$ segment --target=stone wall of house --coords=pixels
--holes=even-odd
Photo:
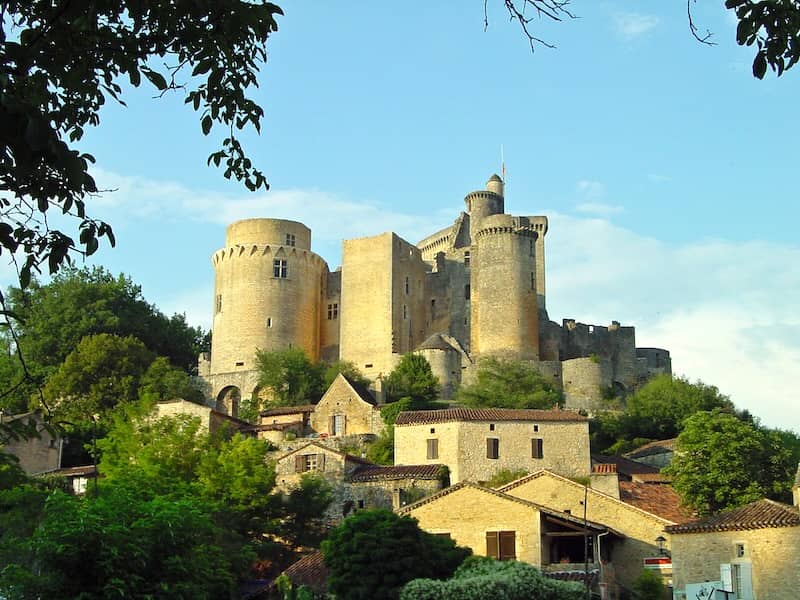
[[[674,590],[683,591],[686,584],[720,580],[720,565],[741,562],[751,562],[754,598],[758,600],[793,600],[797,597],[800,586],[800,527],[783,527],[751,530],[677,534],[672,534],[672,551]],[[737,544],[744,545],[744,556],[737,557]]]
[[[417,519],[421,528],[431,533],[440,534],[448,534],[458,545],[471,548],[475,555],[485,556],[487,552],[486,535],[487,531],[515,531],[516,560],[536,565],[542,565],[541,534],[539,512],[534,508],[470,487],[464,487],[438,498],[434,502],[422,503],[405,513]]]
[[[623,534],[625,538],[622,542],[616,544],[611,558],[618,582],[629,589],[641,572],[644,558],[659,555],[656,539],[660,536],[670,537],[663,532],[664,527],[673,523],[662,518],[652,515],[603,493],[590,489],[586,490],[583,486],[558,477],[545,474],[514,487],[501,488],[504,493],[528,500],[559,512],[568,512],[579,519],[583,517],[585,492],[588,499],[586,506],[586,516],[588,520],[604,524]]]
[[[378,408],[356,396],[347,386],[332,386],[325,396],[316,406],[310,417],[310,426],[313,431],[320,434],[334,435],[330,421],[335,416],[345,416],[345,435],[368,434],[378,435],[385,427]]]
[[[23,416],[23,420],[30,418],[36,420],[39,437],[31,437],[27,439],[9,440],[7,444],[0,447],[4,451],[16,456],[19,460],[19,466],[29,475],[52,471],[60,467],[63,440],[59,436],[54,435],[43,426],[43,421],[35,416]]]
[[[588,476],[591,470],[589,448],[588,422],[543,421],[538,423],[525,421],[499,421],[494,423],[488,422],[459,422],[395,426],[395,464],[422,464],[439,462],[448,466],[453,484],[463,481],[481,482],[487,481],[500,470],[506,469],[530,472],[546,468],[569,477]],[[490,438],[499,440],[499,454],[497,459],[487,457],[487,442]],[[428,439],[438,439],[438,457],[427,458]],[[542,458],[533,458],[533,439],[542,439]]]

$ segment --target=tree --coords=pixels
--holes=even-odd
[[[397,598],[403,585],[412,579],[421,578],[441,579],[451,576],[460,563],[472,552],[468,549],[456,546],[451,539],[433,535],[421,530],[414,519],[407,516],[399,516],[387,509],[358,511],[332,530],[322,546],[325,564],[329,572],[328,584],[330,590],[339,598],[350,600],[378,598]]]
[[[324,388],[326,391],[340,373],[346,376],[353,383],[366,387],[370,384],[370,380],[363,375],[363,374],[353,362],[344,360],[338,360],[331,363],[324,364],[323,383]]]
[[[186,372],[171,365],[165,357],[157,357],[150,365],[139,381],[139,397],[151,404],[161,401],[179,398],[203,404],[205,398],[204,394]]]
[[[299,486],[293,489],[283,498],[282,519],[279,528],[279,536],[288,541],[292,547],[318,547],[327,532],[328,527],[323,515],[333,501],[333,489],[324,477],[318,473],[312,473],[302,475]]]
[[[510,600],[525,600],[533,598],[549,598],[563,600],[580,600],[586,597],[587,590],[582,584],[575,582],[565,582],[547,578],[537,568],[525,563],[514,561],[498,561],[488,557],[472,556],[463,561],[452,578],[442,581],[427,579],[415,579],[405,585],[400,596],[401,600],[439,600],[445,598],[452,600],[492,600],[499,598]]]
[[[474,382],[461,388],[458,393],[458,401],[467,406],[477,408],[492,407],[526,409],[550,409],[563,403],[563,395],[532,365],[524,362],[493,357],[488,357],[479,361]]]
[[[708,412],[698,412],[687,419],[683,430],[678,437],[676,454],[667,470],[673,477],[673,485],[685,504],[703,515],[737,507],[766,496],[781,500],[787,500],[796,464],[792,462],[791,452],[783,445],[779,435],[759,428],[719,409]]]
[[[123,338],[108,333],[85,337],[67,357],[57,371],[49,378],[43,394],[54,407],[55,412],[61,419],[73,422],[85,421],[95,414],[104,415],[119,405],[135,402],[138,398],[140,380],[156,357],[140,341],[131,336]]]
[[[256,354],[256,363],[259,374],[259,386],[267,388],[272,395],[271,406],[292,406],[316,403],[321,397],[324,392],[322,366],[311,362],[303,351],[298,348],[290,348],[285,350],[270,352],[258,350]]]
[[[114,238],[110,225],[87,216],[86,197],[99,191],[88,169],[94,158],[69,146],[81,140],[85,128],[100,124],[99,110],[109,99],[123,104],[123,85],[139,86],[144,79],[160,94],[185,89],[186,103],[201,114],[201,130],[207,136],[216,122],[226,130],[221,149],[209,156],[209,163],[224,164],[226,178],[235,177],[252,190],[267,186],[265,179],[246,156],[235,132],[249,124],[259,131],[263,109],[245,94],[255,84],[260,64],[266,61],[265,42],[278,27],[274,17],[283,13],[274,3],[252,3],[242,0],[143,2],[128,0],[101,4],[83,1],[56,4],[47,0],[5,0],[2,4],[2,34],[0,38],[0,113],[2,150],[0,154],[0,188],[3,192],[0,213],[0,250],[20,256],[19,280],[23,289],[44,263],[52,274],[74,254],[93,255],[104,236],[113,246]],[[66,233],[50,228],[46,217],[50,209],[71,216],[78,222],[79,242]]]
[[[661,600],[664,598],[665,588],[661,574],[652,570],[644,569],[634,582],[633,589],[636,594],[636,598],[643,600]]]
[[[433,374],[429,363],[424,357],[418,354],[409,353],[402,356],[398,364],[384,380],[384,384],[388,401],[393,402],[407,397],[411,399],[410,410],[427,408],[430,403],[437,399],[440,388],[439,381]]]

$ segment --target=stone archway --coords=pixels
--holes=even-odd
[[[231,385],[223,388],[217,395],[215,408],[219,411],[236,418],[239,412],[239,407],[241,399],[241,394],[240,389],[236,386]]]

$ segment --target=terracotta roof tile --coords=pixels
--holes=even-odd
[[[317,551],[307,555],[294,563],[283,572],[291,580],[295,587],[304,585],[320,595],[327,591],[327,585],[328,571],[325,566],[322,552]]]
[[[681,499],[672,486],[665,484],[630,482],[620,481],[620,500],[626,503],[663,518],[678,523],[692,518],[692,513],[681,505]]]
[[[281,407],[277,407],[265,410],[260,413],[260,417],[275,416],[313,412],[315,405],[311,404],[309,405],[304,405]]]
[[[440,471],[443,465],[437,464],[426,464],[424,465],[403,465],[397,466],[365,465],[358,468],[348,479],[353,482],[360,481],[392,480],[409,478],[424,479],[438,479]]]
[[[592,473],[605,474],[617,474],[617,468],[615,464],[611,463],[600,463],[592,466]]]
[[[735,509],[695,520],[667,527],[666,531],[673,534],[721,531],[748,530],[781,527],[795,527],[800,526],[800,512],[797,508],[767,499],[763,499]]]
[[[594,464],[614,464],[618,470],[616,471],[627,478],[640,474],[654,474],[659,473],[659,469],[655,467],[634,461],[618,455],[606,455],[595,453],[591,453],[591,459]]]
[[[567,422],[572,421],[585,422],[587,418],[575,412],[564,410],[507,409],[497,408],[474,409],[470,408],[448,408],[450,409],[409,411],[399,413],[394,425],[410,425],[440,423],[458,421],[486,422],[491,421],[530,421],[534,422],[553,421]]]
[[[645,444],[634,450],[625,454],[626,457],[631,458],[639,458],[652,455],[665,453],[674,452],[677,444],[677,437],[665,440],[658,440]]]

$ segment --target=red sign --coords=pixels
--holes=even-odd
[[[658,557],[647,557],[643,559],[644,567],[651,569],[669,569],[672,567],[671,558],[667,556],[660,556]]]

